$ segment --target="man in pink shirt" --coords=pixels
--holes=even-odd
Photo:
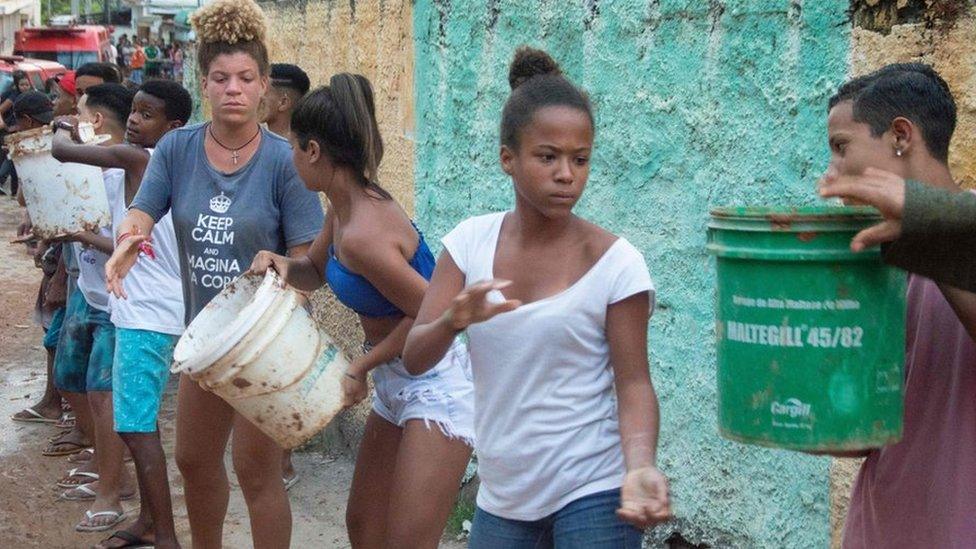
[[[975,295],[914,275],[909,276],[905,373],[904,434],[899,443],[866,453],[854,487],[843,540],[844,549],[877,548],[976,548],[976,345],[955,313],[969,314]],[[894,64],[846,83],[830,101],[828,134],[832,157],[826,179],[849,178],[914,180],[932,186],[959,192],[948,166],[948,148],[956,122],[956,106],[946,83],[929,65]]]

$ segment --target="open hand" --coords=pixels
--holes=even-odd
[[[617,511],[618,517],[638,528],[646,528],[670,519],[671,513],[668,485],[666,478],[656,467],[648,466],[631,470],[626,474],[621,490],[621,506]]]
[[[143,243],[151,243],[150,235],[142,235],[137,228],[133,228],[133,233],[128,235],[117,243],[114,252],[106,264],[106,284],[109,291],[117,297],[127,299],[127,295],[121,282],[138,259]]]
[[[861,176],[840,175],[831,171],[824,175],[818,183],[819,193],[822,197],[841,197],[847,203],[872,205],[879,210],[885,218],[885,221],[863,230],[852,239],[851,248],[855,252],[887,242],[895,240],[901,236],[902,228],[902,218],[905,201],[905,180],[893,173],[873,168],[867,168]]]
[[[514,310],[521,305],[521,301],[508,299],[498,303],[490,303],[487,297],[489,292],[499,290],[511,285],[511,281],[494,279],[471,285],[463,290],[454,298],[450,307],[445,313],[444,320],[454,331],[461,331],[474,324],[486,321],[497,315]]]

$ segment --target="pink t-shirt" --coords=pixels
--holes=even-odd
[[[853,491],[843,541],[844,549],[875,548],[911,548],[970,549],[976,547],[976,345],[967,333],[936,284],[922,276],[910,275],[908,287],[904,435],[899,443],[872,452],[861,467]]]

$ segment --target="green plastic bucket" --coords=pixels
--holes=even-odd
[[[850,240],[858,231],[881,220],[874,209],[855,207],[767,208],[719,208],[711,212],[706,250],[717,257],[717,290],[716,325],[720,432],[726,438],[747,443],[805,451],[847,451],[878,447],[899,440],[902,430],[906,276],[881,262],[878,251],[850,252]]]

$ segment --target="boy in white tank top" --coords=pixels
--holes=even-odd
[[[171,219],[168,214],[158,222],[143,247],[144,256],[136,264],[126,282],[126,295],[124,299],[111,296],[111,319],[116,328],[116,342],[113,373],[114,429],[129,448],[137,469],[142,504],[139,519],[126,530],[116,532],[105,541],[133,544],[154,539],[157,547],[176,546],[165,457],[160,440],[157,421],[163,393],[168,378],[173,349],[184,328],[184,306],[175,235]],[[125,177],[116,182],[114,191],[120,198],[111,204],[113,225],[117,227],[125,217],[129,203],[137,191],[154,146],[165,133],[183,125],[190,115],[192,106],[189,94],[181,85],[170,81],[150,81],[145,83],[133,97],[126,121],[125,135],[128,143],[104,147],[77,145],[62,137],[55,142],[56,153],[75,161],[124,169]],[[128,236],[115,234],[116,239]]]

